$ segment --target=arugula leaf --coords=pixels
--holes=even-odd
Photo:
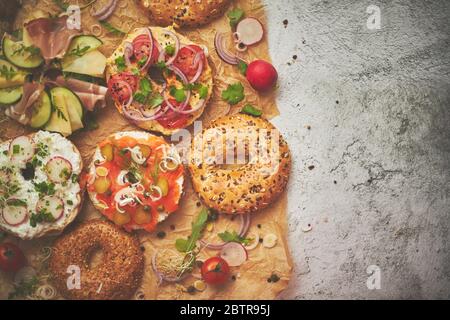
[[[205,228],[208,217],[208,210],[205,208],[203,208],[192,225],[192,231],[190,236],[186,239],[177,239],[175,245],[177,250],[181,252],[189,252],[196,248],[196,243],[200,237],[203,230]]]
[[[107,31],[116,36],[124,36],[126,33],[124,31],[120,30],[113,26],[109,23],[105,21],[100,21],[100,23]]]
[[[240,72],[242,75],[246,75],[248,67],[248,64],[241,60],[239,60],[238,64],[238,68]]]
[[[229,22],[231,27],[235,27],[242,18],[244,17],[245,13],[242,9],[238,8],[232,10],[227,13],[227,17],[229,18]]]
[[[115,63],[118,70],[120,72],[124,71],[126,68],[126,64],[124,56],[120,56],[115,59]]]
[[[241,113],[248,114],[253,116],[258,117],[262,115],[262,111],[261,110],[256,108],[250,104],[246,104],[241,110]]]
[[[184,89],[178,89],[174,86],[171,86],[170,89],[170,95],[175,98],[176,101],[180,103],[186,100],[186,94]]]
[[[226,231],[222,233],[219,233],[218,236],[225,242],[236,242],[248,245],[251,241],[252,240],[244,237],[240,237],[237,233],[237,232],[233,230],[233,232]]]
[[[223,91],[221,96],[223,100],[227,101],[230,105],[234,105],[238,103],[243,100],[245,96],[244,93],[244,89],[243,85],[239,82],[234,84],[229,85],[227,89]]]

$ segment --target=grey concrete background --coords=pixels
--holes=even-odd
[[[281,295],[283,299],[326,299],[352,298],[367,299],[450,298],[450,255],[449,251],[450,199],[450,38],[450,1],[311,1],[278,0],[266,1],[269,18],[269,38],[272,58],[281,76],[278,102],[282,115],[274,120],[287,137],[294,155],[295,163],[289,189],[289,239],[295,262],[295,273],[289,288]],[[366,9],[371,3],[381,8],[381,30],[369,30],[366,25],[367,17]],[[381,271],[381,290],[369,290],[366,285],[368,265],[377,265]],[[305,232],[309,223],[313,230]]]

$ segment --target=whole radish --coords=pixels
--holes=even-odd
[[[251,86],[256,90],[262,92],[267,91],[273,88],[276,83],[278,78],[278,74],[276,70],[273,65],[266,61],[262,60],[255,60],[249,64],[246,73],[246,77]]]

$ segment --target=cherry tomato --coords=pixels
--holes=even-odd
[[[150,51],[150,43],[147,35],[143,34],[136,37],[133,41],[133,50],[134,56],[137,61],[139,61],[145,57],[148,58]],[[159,55],[159,51],[157,46],[156,45],[156,40],[153,40],[153,48],[151,60],[151,63],[155,63],[157,60]]]
[[[249,64],[246,75],[247,79],[250,84],[255,90],[262,91],[267,91],[273,88],[277,82],[278,76],[277,72],[273,65],[263,60],[255,60]]]
[[[190,45],[184,47],[180,49],[175,60],[173,64],[181,70],[188,78],[192,78],[196,73],[199,65],[194,64],[194,60],[196,55],[200,52],[204,61],[206,60],[204,52],[202,48],[196,45]]]
[[[26,265],[26,259],[23,253],[20,248],[15,245],[11,243],[4,243],[0,245],[0,269],[7,272],[16,272],[22,268]]]
[[[156,120],[164,127],[170,129],[182,128],[186,125],[189,117],[189,115],[185,114],[178,113],[174,111],[172,109],[168,109],[165,114]],[[174,106],[176,107],[180,105],[175,99],[169,99],[170,103]],[[185,110],[189,110],[191,108],[188,104],[185,109]],[[163,103],[162,108],[166,108],[167,107],[165,103]]]
[[[206,260],[203,264],[201,270],[202,277],[205,282],[209,284],[213,284],[218,285],[225,283],[229,279],[230,269],[228,263],[223,259],[219,257],[213,257]]]
[[[138,78],[130,72],[124,72],[117,74],[113,75],[108,82],[108,87],[111,94],[115,101],[120,103],[124,103],[129,100],[129,99],[133,93],[122,83],[122,81],[128,83],[134,92],[137,88],[138,82]]]

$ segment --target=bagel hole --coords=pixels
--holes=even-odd
[[[102,263],[104,256],[104,252],[103,248],[99,245],[97,245],[90,250],[87,256],[86,260],[87,266],[88,264],[89,269],[94,269]]]

